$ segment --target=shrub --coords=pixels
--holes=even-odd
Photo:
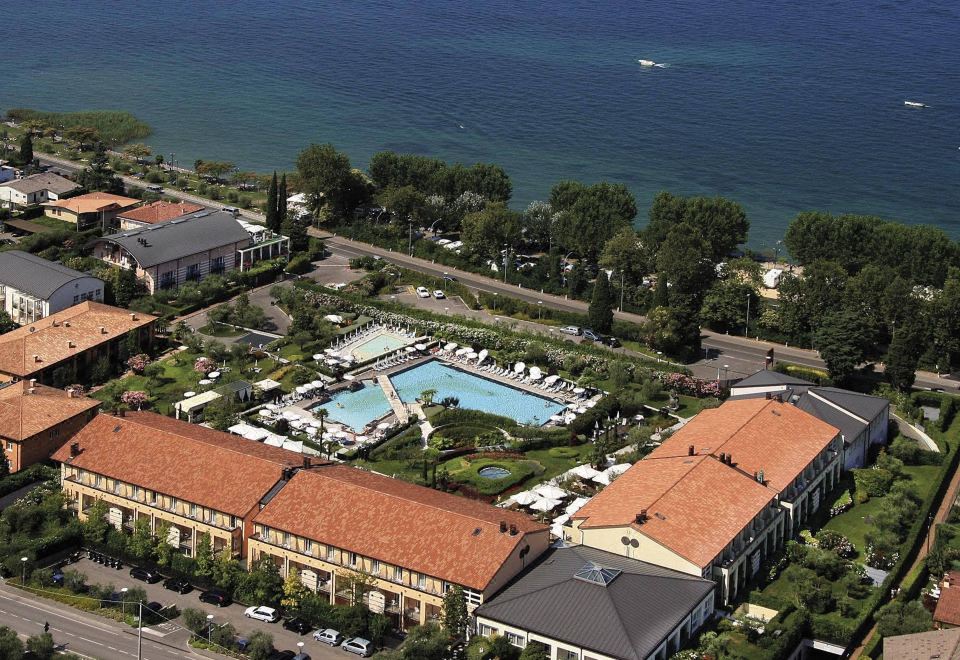
[[[308,255],[301,254],[291,258],[285,268],[285,272],[292,274],[301,274],[309,272],[312,268],[312,264]]]
[[[207,623],[206,614],[201,610],[193,608],[185,608],[182,613],[181,617],[184,624],[192,633],[205,636]]]
[[[856,555],[856,551],[854,546],[846,537],[839,533],[831,530],[824,529],[817,533],[816,538],[820,548],[825,550],[834,551],[840,558],[849,559]]]
[[[852,470],[857,491],[861,491],[865,493],[870,497],[880,497],[885,495],[889,491],[894,479],[894,475],[887,470],[878,467],[870,468],[856,469]]]

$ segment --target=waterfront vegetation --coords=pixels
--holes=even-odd
[[[23,108],[15,108],[7,111],[8,118],[22,124],[27,128],[38,134],[52,137],[54,131],[61,132],[66,139],[75,141],[82,137],[81,146],[91,145],[99,141],[112,146],[123,144],[136,139],[147,137],[151,132],[150,127],[129,112],[119,111],[49,112]]]

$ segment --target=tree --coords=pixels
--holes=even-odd
[[[704,324],[715,330],[722,332],[735,331],[739,333],[744,330],[746,322],[746,308],[749,300],[752,318],[759,318],[762,312],[759,295],[755,286],[734,278],[729,278],[714,283],[705,296],[701,309],[701,318]]]
[[[313,143],[299,154],[297,160],[297,168],[301,185],[308,201],[308,206],[315,217],[319,218],[327,212],[338,220],[346,217],[370,194],[361,176],[352,171],[348,157],[344,154],[339,152],[330,144],[317,145]]]
[[[609,280],[605,271],[600,270],[594,284],[591,300],[588,310],[588,319],[594,331],[601,333],[608,333],[612,330],[613,316],[613,297],[610,287]]]
[[[549,660],[550,656],[545,645],[544,645],[539,642],[533,641],[528,643],[521,653],[519,659],[520,660]]]
[[[435,396],[439,392],[435,389],[425,389],[420,394],[420,398],[423,403],[426,407],[431,405]]]
[[[621,229],[629,226],[637,214],[635,198],[623,184],[611,184],[604,182],[590,186],[568,181],[555,185],[551,192],[550,202],[554,210],[563,214],[558,220],[556,240],[567,249],[578,249],[590,263],[596,263],[597,258],[605,243]]]
[[[428,624],[415,627],[409,631],[402,651],[404,660],[445,660],[450,640],[446,633],[437,624]]]
[[[125,157],[139,162],[152,154],[152,150],[148,145],[141,143],[133,143],[135,144],[130,144],[124,147],[122,152]]]
[[[270,557],[265,556],[256,562],[248,573],[241,575],[236,590],[237,599],[243,602],[259,603],[273,605],[279,602],[283,592],[283,580],[280,576],[278,568]]]
[[[469,621],[469,616],[467,610],[465,596],[462,587],[457,585],[447,591],[443,600],[442,619],[444,628],[449,632],[451,636],[460,637],[465,634]]]
[[[205,577],[212,576],[215,559],[212,548],[211,538],[209,534],[205,533],[199,533],[197,540],[195,562],[197,575]]]
[[[272,635],[258,630],[249,635],[248,640],[248,644],[245,650],[248,660],[268,660],[269,656],[274,652],[274,647]]]
[[[115,279],[113,283],[113,295],[116,306],[127,308],[136,295],[138,284],[134,270],[125,268],[119,268],[116,273]]]
[[[19,638],[16,632],[7,626],[0,626],[0,656],[6,660],[20,660],[23,656],[25,651],[23,642]]]
[[[901,391],[909,391],[915,381],[915,373],[918,367],[920,354],[920,349],[911,335],[909,328],[901,328],[895,331],[888,350],[885,365],[885,372],[887,379],[893,387]]]
[[[103,543],[110,525],[107,516],[109,508],[106,502],[102,500],[96,500],[87,511],[87,517],[82,526],[82,531],[85,542],[95,545]]]
[[[826,364],[832,378],[838,383],[843,381],[851,375],[865,358],[865,350],[863,342],[863,330],[860,317],[849,311],[838,311],[824,316],[814,334],[814,344]]]
[[[288,213],[288,217],[282,222],[281,229],[281,234],[290,238],[290,249],[292,254],[298,254],[303,252],[309,248],[309,238],[306,225],[303,221]]]
[[[97,143],[94,148],[94,152],[90,160],[90,165],[80,172],[77,180],[80,185],[89,191],[99,191],[117,194],[122,194],[124,190],[123,182],[110,167],[105,147],[102,143]]]
[[[313,411],[313,415],[320,423],[320,431],[322,435],[324,428],[324,421],[329,415],[329,411],[325,408],[320,408]]]
[[[418,223],[425,214],[426,204],[426,199],[424,194],[418,191],[412,186],[407,185],[402,187],[391,187],[381,191],[377,197],[377,202],[388,211],[393,221],[397,223],[405,223],[409,220]]]
[[[489,203],[483,210],[466,215],[463,220],[460,237],[464,244],[465,249],[481,258],[498,260],[500,251],[504,245],[513,246],[518,242],[520,235],[520,214],[510,210],[502,203]]]
[[[154,553],[156,557],[158,566],[169,566],[175,549],[171,544],[169,540],[170,536],[170,532],[173,526],[169,521],[161,520],[157,520],[155,524],[155,534],[154,538],[155,542]]]
[[[12,319],[6,311],[0,311],[0,335],[20,327]]]
[[[879,633],[884,637],[889,637],[927,631],[932,627],[932,617],[920,601],[910,601],[894,600],[878,610],[876,618]]]
[[[129,550],[133,555],[141,560],[149,561],[152,557],[156,542],[150,529],[150,522],[148,518],[138,518],[134,525],[134,529],[129,541],[128,546]]]
[[[19,150],[19,163],[23,166],[28,166],[33,163],[34,159],[33,141],[31,133],[29,131],[24,133],[20,141]]]
[[[100,137],[99,132],[96,128],[87,126],[75,126],[65,130],[64,137],[77,143],[77,149],[84,152],[85,148],[100,141]]]
[[[288,199],[287,178],[286,173],[283,173],[279,184],[277,201],[278,217],[278,229],[288,217]]]
[[[553,221],[555,213],[550,203],[542,201],[533,201],[525,209],[522,216],[522,229],[524,237],[528,242],[536,246],[548,248],[552,246]]]
[[[231,426],[237,423],[238,417],[241,411],[239,406],[233,394],[228,392],[208,404],[204,410],[204,421],[213,428],[220,431],[225,431]]]
[[[709,244],[701,237],[695,228],[686,223],[682,223],[671,230],[659,248],[656,261],[658,277],[666,277],[671,288],[671,300],[677,294],[690,296],[699,302],[716,277]]]
[[[291,567],[283,583],[283,596],[280,602],[281,606],[285,608],[289,611],[297,611],[304,597],[309,593],[300,578],[300,573],[297,567]]]
[[[745,212],[739,204],[721,197],[708,198],[704,197],[683,198],[666,192],[660,192],[655,198],[650,211],[650,220],[645,232],[647,238],[652,247],[659,246],[667,237],[673,229],[682,224],[686,224],[709,245],[711,261],[718,264],[739,245],[746,241],[749,225]]]
[[[645,248],[640,235],[631,227],[625,227],[619,231],[605,243],[599,262],[602,267],[610,269],[617,273],[622,273],[625,282],[634,285],[639,284],[644,276],[652,270],[650,256]]]
[[[272,177],[268,190],[265,211],[265,226],[272,231],[279,233],[281,226],[281,220],[279,216],[278,197],[278,180],[276,171],[274,171]]]

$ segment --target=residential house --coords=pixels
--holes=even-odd
[[[935,625],[942,628],[955,628],[960,627],[960,571],[948,571],[938,586],[940,594],[934,611],[933,620]]]
[[[0,160],[0,183],[5,183],[18,177],[19,173],[18,169],[8,164],[10,162],[5,160]]]
[[[0,443],[11,471],[16,471],[33,464],[47,460],[55,450],[68,440],[95,416],[100,402],[69,391],[65,391],[25,381],[0,385]]]
[[[813,383],[787,374],[764,370],[756,373],[738,382],[731,387],[731,399],[773,396],[792,404],[840,430],[844,445],[844,469],[863,467],[866,463],[871,445],[887,443],[888,436],[890,402],[881,397],[867,395],[838,388],[817,386]]]
[[[77,184],[70,180],[50,172],[34,174],[23,178],[6,181],[0,187],[0,207],[12,210],[21,210],[36,205],[59,200],[65,195],[79,188]]]
[[[133,270],[151,294],[158,290],[178,287],[188,281],[198,281],[209,275],[222,275],[235,269],[247,270],[255,261],[283,256],[289,254],[289,239],[257,226],[258,232],[256,237],[230,213],[223,211],[202,211],[175,219],[102,237],[96,240],[93,247],[94,256],[108,263]]]
[[[838,430],[789,404],[766,398],[729,401],[716,409],[701,412],[643,460],[633,466],[573,516],[568,540],[635,557],[649,562],[719,581],[718,597],[723,605],[734,601],[750,578],[773,552],[798,533],[802,523],[818,509],[839,480],[842,464],[842,443]]]
[[[351,576],[361,575],[371,583],[363,599],[373,611],[386,613],[398,629],[439,620],[446,591],[456,584],[463,588],[470,612],[503,587],[549,546],[549,528],[523,514],[343,465],[332,465],[298,472],[254,518],[255,534],[250,541],[250,563],[266,557],[277,563],[283,577],[295,570],[308,589],[329,595],[331,603],[352,603]]]
[[[532,642],[543,643],[551,660],[664,660],[697,639],[698,631],[714,613],[714,583],[708,580],[594,548],[562,545],[550,549],[502,590],[475,611],[476,632],[484,636],[505,636],[510,643],[521,648]]]
[[[951,629],[939,630],[888,637],[883,638],[883,660],[960,660],[960,627]]]
[[[69,505],[84,520],[95,501],[107,502],[110,522],[119,529],[132,530],[137,520],[147,520],[153,533],[168,527],[167,541],[188,556],[195,556],[198,535],[208,534],[215,553],[227,549],[236,557],[245,556],[254,518],[284,485],[296,469],[314,464],[309,457],[148,412],[128,412],[119,417],[99,415],[54,454],[53,459],[61,464],[61,484]]]
[[[46,216],[77,225],[78,230],[83,230],[95,227],[108,228],[114,226],[116,217],[121,213],[137,206],[141,200],[103,192],[93,192],[67,199],[63,199],[44,203]]]
[[[117,217],[120,229],[125,230],[138,229],[146,226],[168,221],[201,211],[205,208],[201,205],[181,201],[173,202],[159,200],[154,202],[122,212]]]
[[[135,332],[138,345],[145,347],[152,343],[156,317],[94,302],[87,301],[58,312],[0,336],[0,382],[15,380],[33,379],[41,383],[70,384],[79,380],[101,358],[113,361],[118,359],[121,343],[126,341],[128,333]]]
[[[13,321],[21,325],[31,323],[84,301],[102,302],[105,283],[101,280],[23,251],[11,250],[0,253],[0,310],[7,312]]]

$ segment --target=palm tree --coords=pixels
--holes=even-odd
[[[323,449],[327,456],[328,460],[331,459],[332,455],[334,451],[339,445],[337,441],[332,439],[322,443]]]
[[[320,428],[321,434],[324,430],[324,419],[329,416],[329,411],[325,408],[320,408],[312,413],[318,419],[320,423]]]
[[[420,393],[420,398],[424,405],[429,406],[432,404],[434,396],[438,393],[436,389],[426,389]]]

